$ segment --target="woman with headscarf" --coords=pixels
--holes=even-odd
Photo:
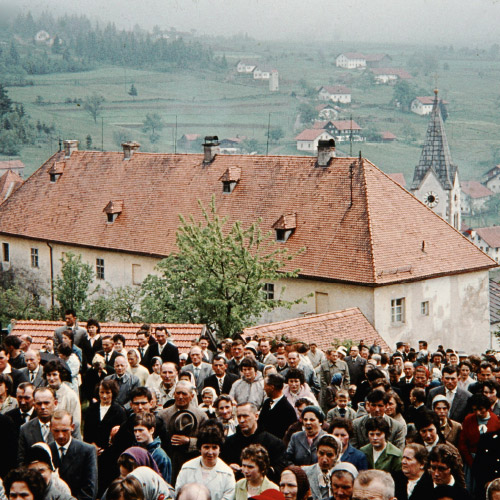
[[[292,464],[284,469],[281,474],[279,487],[285,498],[285,500],[306,500],[309,498],[310,490],[309,482],[306,474],[302,468]]]
[[[121,454],[118,460],[118,464],[120,468],[120,478],[132,476],[137,479],[141,484],[144,494],[145,500],[157,500],[163,494],[165,500],[173,497],[173,491],[169,484],[161,477],[158,467],[149,452],[142,448],[138,447],[131,447]],[[101,499],[105,500],[106,494]]]
[[[133,375],[138,376],[141,386],[145,386],[149,375],[149,371],[144,366],[140,365],[140,355],[138,350],[134,348],[130,348],[127,352],[127,358],[129,367],[127,371]]]
[[[58,475],[54,466],[50,447],[45,442],[40,442],[34,444],[27,452],[25,459],[25,464],[30,470],[35,470],[41,474],[47,486],[44,492],[43,500],[74,500],[69,487]]]

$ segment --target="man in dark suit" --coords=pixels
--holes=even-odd
[[[443,395],[447,398],[451,405],[449,415],[450,419],[460,423],[464,422],[467,410],[467,403],[472,394],[468,391],[458,388],[458,376],[457,367],[452,365],[447,365],[442,370],[442,381],[443,385],[430,390],[427,399],[427,407],[432,410],[432,401],[436,395]]]
[[[62,333],[66,330],[70,329],[73,330],[74,336],[74,345],[80,346],[81,341],[86,334],[86,330],[78,326],[76,314],[75,310],[66,310],[64,317],[65,325],[57,328],[54,332],[54,347],[56,348],[62,341]]]
[[[350,355],[345,358],[344,360],[347,364],[350,376],[350,382],[358,386],[364,380],[365,376],[365,366],[367,362],[365,358],[361,357],[359,353],[359,349],[357,345],[352,345],[350,351]]]
[[[213,375],[207,377],[204,382],[203,388],[210,387],[214,388],[218,396],[221,394],[229,394],[229,393],[234,382],[238,380],[238,376],[228,372],[227,371],[228,364],[226,359],[221,356],[215,356],[212,362],[212,369],[214,373]]]
[[[20,383],[28,381],[26,377],[21,371],[11,367],[9,363],[9,355],[4,345],[0,345],[0,372],[8,375],[12,378],[13,384],[12,390],[16,391],[17,387]]]
[[[0,477],[5,478],[8,472],[16,466],[16,451],[17,449],[16,432],[13,421],[7,416],[0,413],[0,441],[1,445],[0,462]]]
[[[16,393],[16,398],[18,403],[18,407],[6,413],[6,414],[14,423],[16,430],[16,435],[19,436],[20,427],[24,424],[33,419],[36,418],[36,413],[34,409],[34,403],[33,394],[35,387],[30,382],[23,382],[18,387]]]
[[[34,390],[34,405],[37,417],[30,420],[21,426],[19,434],[18,447],[17,452],[18,464],[24,463],[27,450],[34,444],[38,442],[42,442],[51,443],[54,439],[50,430],[50,420],[55,411],[57,403],[55,393],[50,387],[42,387]],[[73,430],[73,437],[77,438],[81,438],[79,425]]]
[[[265,378],[264,385],[264,390],[268,397],[265,401],[259,414],[258,423],[260,429],[268,432],[274,435],[280,439],[282,439],[289,426],[297,421],[297,416],[294,408],[283,394],[283,389],[285,382],[284,376],[275,373],[271,373]]]
[[[163,326],[158,326],[155,331],[155,334],[157,342],[155,344],[151,344],[148,349],[146,366],[151,373],[152,371],[153,358],[157,356],[161,357],[162,362],[172,362],[179,365],[179,355],[178,348],[168,341],[168,332],[167,328]]]
[[[137,349],[139,353],[140,357],[140,364],[148,368],[147,364],[149,356],[149,347],[157,343],[153,340],[152,344],[149,342],[151,338],[150,334],[148,330],[141,329],[136,332],[136,338],[138,343],[138,347]]]
[[[39,351],[32,350],[28,350],[25,354],[25,361],[27,366],[21,369],[20,371],[24,378],[36,387],[46,386],[45,378],[44,380],[43,376],[43,370],[40,363],[41,359]]]
[[[214,357],[214,353],[209,349],[210,342],[208,337],[206,336],[201,336],[198,343],[202,351],[202,360],[207,363],[211,363]]]
[[[114,344],[111,336],[107,335],[102,338],[102,350],[97,353],[104,357],[105,363],[105,368],[108,374],[114,373],[114,363],[116,358],[119,354],[115,351],[113,349]]]
[[[97,493],[97,456],[95,447],[73,438],[72,434],[74,427],[71,414],[65,411],[56,411],[52,417],[51,422],[51,431],[54,438],[54,442],[50,443],[50,446],[55,467],[58,468],[60,478],[67,483],[73,496],[78,500],[95,500]]]

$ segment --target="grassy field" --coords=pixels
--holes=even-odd
[[[355,143],[352,151],[356,156],[361,149],[363,155],[387,172],[403,172],[408,183],[419,160],[420,150],[429,118],[401,112],[390,106],[393,88],[385,85],[367,86],[361,72],[336,68],[334,62],[337,54],[345,49],[388,53],[392,58],[392,66],[406,68],[407,59],[418,49],[409,47],[351,46],[346,44],[330,47],[317,44],[258,44],[250,42],[239,47],[217,46],[218,51],[225,54],[230,68],[225,72],[183,71],[164,73],[127,68],[107,67],[85,73],[55,74],[31,77],[35,86],[8,88],[10,97],[17,102],[22,102],[32,119],[55,125],[54,140],[24,148],[20,156],[27,166],[27,174],[31,173],[58,148],[57,138],[78,138],[85,149],[85,138],[90,134],[95,149],[119,150],[117,135],[122,134],[141,143],[141,151],[173,152],[177,139],[186,133],[224,137],[242,136],[255,139],[265,147],[269,113],[272,127],[281,126],[287,135],[280,143],[271,145],[270,152],[277,154],[298,154],[293,138],[300,131],[295,128],[298,107],[302,101],[293,95],[302,93],[300,81],[305,80],[309,87],[345,82],[353,91],[353,105],[344,111],[342,118],[352,118],[363,126],[393,132],[400,140],[392,144],[369,143]],[[493,166],[500,135],[500,111],[497,87],[500,74],[500,62],[460,55],[455,52],[439,56],[437,71],[427,76],[418,76],[412,81],[430,96],[436,83],[440,90],[440,95],[449,102],[449,116],[446,127],[453,160],[459,167],[462,179],[479,179],[482,173]],[[237,61],[241,58],[258,58],[264,65],[276,67],[280,73],[280,93],[270,93],[266,83],[257,84],[248,78],[235,75],[234,69]],[[105,96],[104,109],[96,124],[80,104],[66,104],[66,100],[82,99],[94,93]],[[148,135],[142,131],[142,123],[147,113],[159,113],[166,125],[155,144],[150,143]],[[404,139],[404,132],[409,126],[415,131],[417,139],[409,144]],[[135,99],[127,94],[132,82],[139,93]],[[349,154],[349,145],[339,144],[339,151]]]

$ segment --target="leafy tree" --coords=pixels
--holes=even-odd
[[[402,132],[403,136],[407,142],[412,142],[416,140],[417,136],[417,134],[413,126],[408,122],[407,122],[403,125],[402,130]]]
[[[400,109],[403,111],[409,112],[411,103],[414,99],[416,95],[414,88],[405,80],[400,80],[395,84],[393,92],[393,97],[392,102],[397,105],[399,105]]]
[[[203,218],[198,224],[191,215],[187,221],[181,216],[181,224],[177,232],[177,243],[178,253],[162,260],[157,266],[158,275],[149,275],[142,285],[143,295],[142,310],[144,321],[163,322],[171,321],[204,323],[220,337],[232,336],[247,326],[264,311],[280,306],[290,307],[293,303],[276,299],[267,301],[262,290],[262,283],[297,276],[298,271],[284,271],[285,264],[293,258],[282,248],[277,248],[269,235],[263,235],[257,221],[245,229],[237,221],[228,229],[227,218],[218,216],[213,198],[208,211],[200,202]]]
[[[134,98],[135,101],[135,98],[138,94],[136,87],[135,88],[134,84],[131,84],[131,86],[128,92],[128,94]]]
[[[86,138],[86,147],[89,151],[92,147],[92,137],[89,133]]]
[[[19,319],[49,319],[49,311],[41,304],[41,298],[47,295],[47,291],[43,287],[38,278],[34,273],[20,269],[11,268],[9,271],[0,271],[0,322],[4,325],[8,324],[12,318]]]
[[[21,145],[18,139],[18,137],[15,131],[7,128],[4,123],[5,130],[0,130],[0,152],[1,152],[9,156],[13,156],[18,155],[21,149]]]
[[[270,140],[273,142],[279,142],[283,137],[284,139],[285,134],[282,128],[283,127],[275,127],[270,130],[269,133]]]
[[[105,98],[101,95],[94,93],[90,96],[87,96],[84,102],[84,107],[83,105],[84,110],[88,112],[96,123],[98,118],[102,112],[103,106],[104,101],[105,103]]]
[[[163,129],[165,125],[158,113],[148,113],[145,118],[143,122],[143,132],[150,132],[151,137],[155,136],[157,133]],[[153,142],[155,141],[150,141]]]
[[[303,103],[299,106],[299,110],[300,118],[301,122],[306,125],[311,124],[318,116],[317,110],[316,110],[314,106],[308,103]]]
[[[110,313],[112,320],[123,322],[140,322],[142,319],[140,313],[140,306],[142,295],[142,290],[138,287],[126,286],[128,287],[120,287],[113,290],[110,297],[111,307]]]
[[[2,116],[7,113],[12,111],[12,102],[8,95],[7,91],[1,83],[0,86],[0,116]]]
[[[243,141],[242,142],[242,148],[248,153],[261,153],[263,152],[263,148],[256,139],[247,139]]]
[[[76,256],[73,252],[68,252],[60,259],[61,265],[61,271],[54,283],[55,296],[59,304],[61,313],[68,309],[72,309],[76,311],[77,315],[81,315],[90,294],[90,286],[94,278],[94,273],[90,265],[82,261],[81,255]]]

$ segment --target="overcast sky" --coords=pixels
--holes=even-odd
[[[480,44],[488,46],[494,43],[500,43],[500,0],[78,0],[0,0],[0,4],[7,2],[34,11],[49,10],[55,13],[82,13],[105,22],[113,20],[119,27],[130,28],[137,24],[150,29],[155,25],[165,28],[174,27],[182,31],[196,30],[201,33],[230,35],[238,33],[246,33],[253,37],[266,40],[307,38],[313,40],[331,40],[410,43],[465,44]]]

